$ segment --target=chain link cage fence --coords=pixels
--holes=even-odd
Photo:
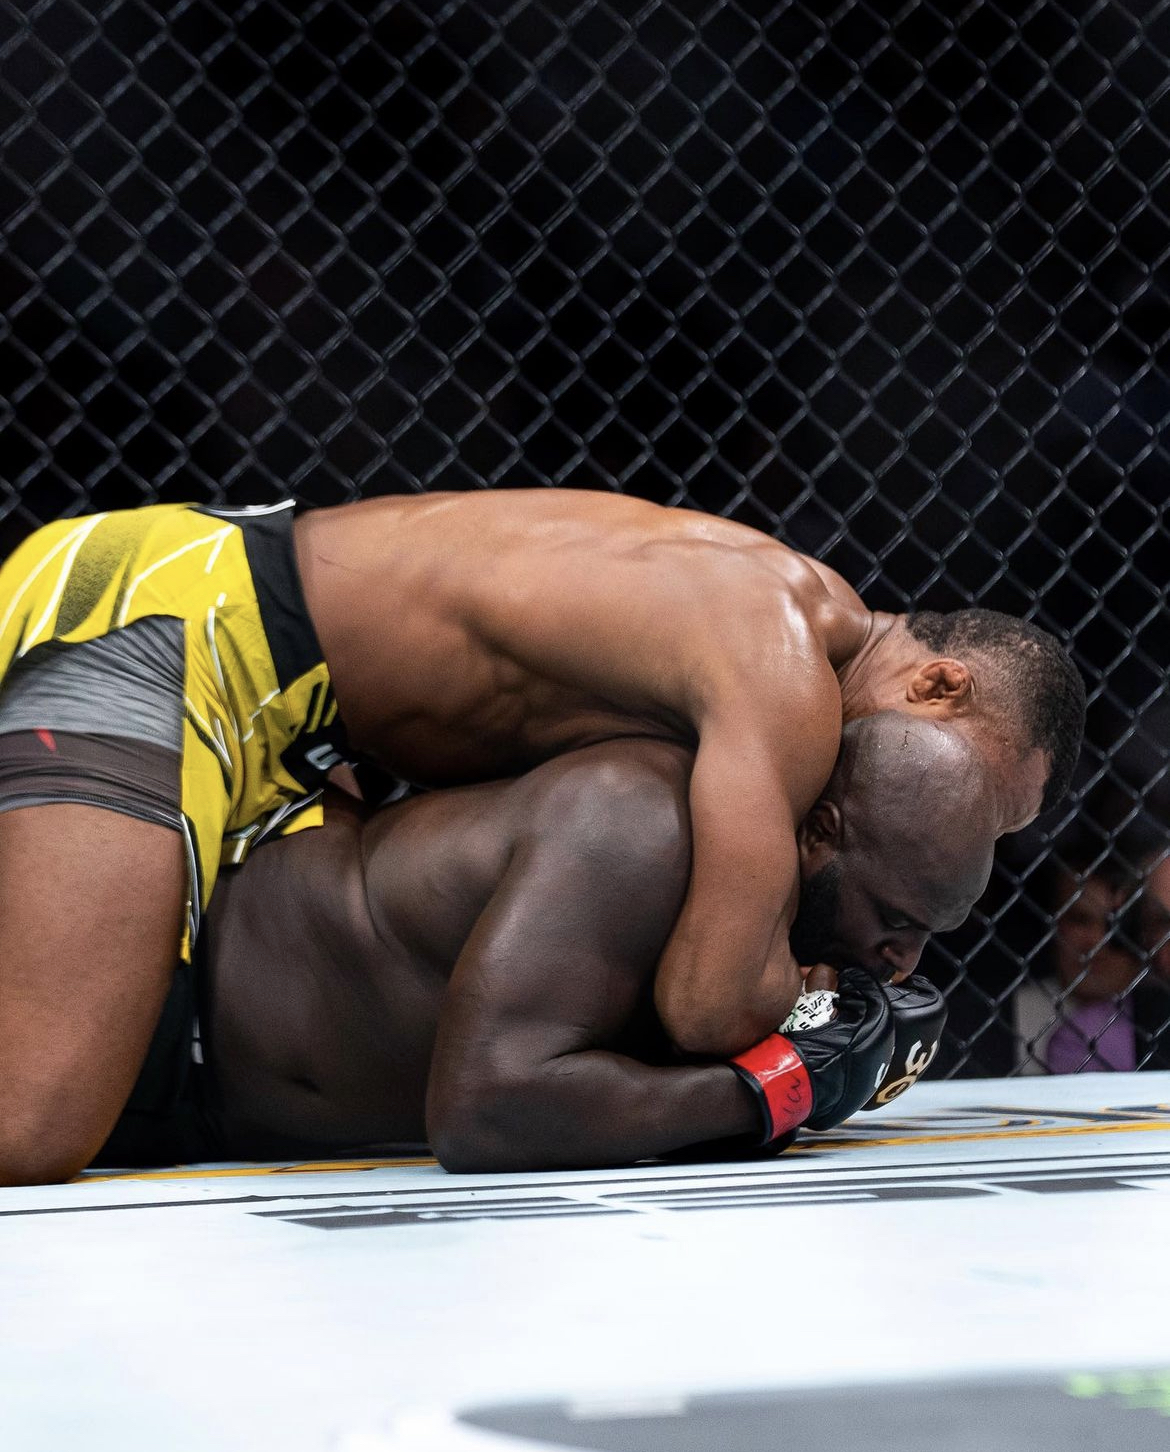
[[[737,518],[828,561],[881,610],[986,605],[1033,618],[1070,642],[1090,688],[1089,734],[1075,795],[1060,812],[1004,844],[988,896],[964,929],[928,949],[927,970],[949,993],[951,1026],[933,1073],[969,1075],[1170,1064],[1170,1000],[1159,968],[1157,866],[1170,825],[1166,770],[1170,727],[1160,702],[1170,643],[1165,613],[1169,306],[1165,283],[1170,203],[1170,10],[1165,3],[749,4],[744,0],[440,4],[177,0],[0,0],[1,549],[52,517],[165,500],[332,503],[395,491],[555,485],[611,489]]]

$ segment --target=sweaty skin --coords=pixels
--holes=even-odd
[[[685,894],[690,848],[687,798],[691,753],[666,743],[625,741],[565,754],[519,780],[431,793],[373,813],[340,792],[327,796],[324,828],[265,843],[218,883],[205,929],[204,1054],[224,1137],[215,1152],[245,1158],[330,1153],[428,1141],[449,1169],[532,1169],[620,1163],[729,1139],[750,1145],[760,1133],[759,1108],[739,1077],[723,1063],[685,1063],[675,1054],[653,1009],[654,968]],[[959,825],[943,806],[935,841],[950,848],[947,872],[908,871],[902,842],[927,836],[885,792],[849,785],[860,755],[851,736],[820,811],[799,841],[804,878],[835,866],[835,900],[805,932],[831,962],[883,970],[892,957],[909,972],[928,933],[961,922],[987,882],[994,834],[968,811]],[[927,727],[911,751],[879,721],[866,735],[897,751],[889,772],[899,780],[931,763],[967,797],[966,762],[939,750]],[[892,911],[914,918],[914,928],[882,921]],[[826,969],[813,969],[808,986],[821,987]]]
[[[897,617],[874,615],[836,573],[753,530],[712,517],[611,495],[539,490],[384,499],[307,513],[296,522],[296,548],[308,601],[353,745],[408,781],[447,784],[514,775],[573,748],[623,737],[657,737],[697,749],[689,793],[694,853],[685,900],[661,955],[655,987],[656,1004],[673,1042],[688,1052],[728,1055],[758,1041],[786,1017],[802,980],[787,938],[799,899],[796,828],[831,775],[844,721],[891,707],[944,722],[973,709],[969,674],[959,662],[926,660]],[[1000,832],[1024,824],[1038,809],[1045,774],[1042,760],[1018,781],[1003,781],[996,805]]]

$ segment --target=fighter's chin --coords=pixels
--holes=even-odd
[[[857,955],[851,955],[846,947],[833,943],[826,943],[824,939],[806,938],[800,939],[792,938],[789,943],[797,962],[806,969],[814,965],[823,964],[838,971],[844,967],[857,964]]]
[[[868,950],[851,948],[847,945],[834,944],[823,951],[812,961],[824,963],[839,972],[844,968],[861,968],[884,985],[890,982],[896,970],[886,961],[874,958]]]
[[[862,958],[857,960],[858,966],[863,968],[884,986],[890,985],[898,970],[885,960],[866,961]]]

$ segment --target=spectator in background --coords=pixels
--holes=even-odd
[[[1153,969],[1159,980],[1170,986],[1170,845],[1155,854],[1149,862],[1141,908],[1142,939]]]
[[[1141,893],[1145,864],[1155,860],[1164,869],[1165,917],[1161,938],[1170,941],[1170,865],[1153,855],[1148,837],[1131,834],[1120,839],[1103,858],[1099,847],[1087,836],[1062,849],[1054,861],[1055,873],[1050,903],[1053,916],[1050,974],[1023,983],[1012,1003],[1017,1046],[1017,1071],[1023,1074],[1113,1072],[1170,1067],[1170,998],[1163,975],[1151,970],[1151,958],[1141,946],[1154,932],[1156,910]],[[1170,948],[1161,948],[1170,969]]]

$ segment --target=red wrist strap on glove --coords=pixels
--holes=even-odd
[[[783,1134],[793,1131],[809,1117],[813,1108],[812,1084],[807,1068],[788,1039],[775,1032],[729,1062],[756,1093],[765,1119],[765,1131],[761,1144],[767,1144]]]

